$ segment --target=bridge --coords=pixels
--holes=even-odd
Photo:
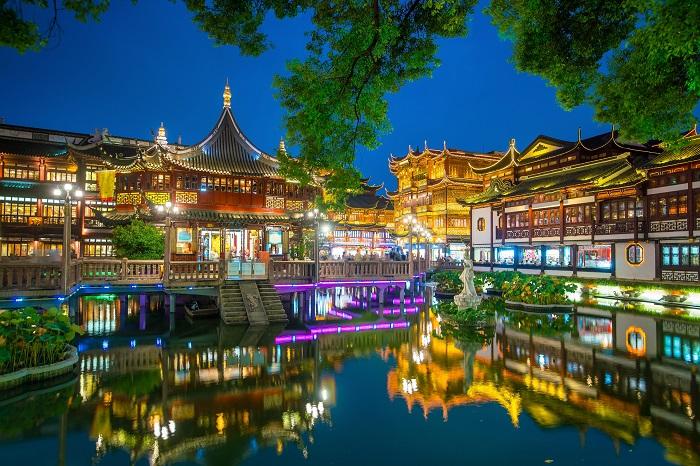
[[[233,260],[229,261],[172,261],[156,260],[141,260],[98,258],[83,258],[72,261],[68,273],[69,292],[81,287],[114,286],[157,286],[176,291],[181,288],[218,287],[227,282],[245,280],[268,280],[273,284],[313,284],[315,261],[283,261],[271,260],[266,262]],[[47,258],[23,258],[0,261],[0,298],[21,297],[44,297],[64,294],[62,265]],[[409,280],[413,277],[427,271],[429,265],[425,260],[403,261],[368,260],[364,261],[319,261],[319,283],[395,281]]]

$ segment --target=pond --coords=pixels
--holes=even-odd
[[[0,399],[0,456],[3,465],[192,465],[519,464],[606,464],[625,465],[700,464],[700,452],[694,413],[698,405],[698,388],[692,366],[700,361],[700,325],[673,315],[654,315],[581,306],[572,314],[534,314],[500,310],[493,328],[448,333],[443,321],[429,311],[430,293],[407,294],[403,314],[397,295],[388,295],[383,319],[377,316],[376,298],[368,289],[326,289],[312,300],[306,294],[293,292],[282,297],[292,320],[287,328],[257,329],[221,326],[217,319],[191,322],[179,311],[170,315],[161,294],[83,296],[72,310],[86,333],[77,343],[80,351],[80,374]]]

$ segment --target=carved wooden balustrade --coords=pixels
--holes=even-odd
[[[215,285],[228,279],[266,278],[275,283],[310,283],[313,278],[315,265],[313,261],[271,261],[257,269],[252,265],[253,274],[231,274],[230,264],[217,261],[172,261],[166,275],[164,260],[139,260],[92,258],[82,258],[72,261],[69,273],[69,285],[97,286],[104,285],[155,285],[162,284],[169,287],[197,285]],[[0,296],[44,295],[48,296],[63,291],[62,268],[60,262],[42,263],[42,258],[0,261]],[[411,272],[415,275],[425,272],[429,265],[425,260],[414,260],[412,269],[408,261],[392,261],[368,260],[364,261],[321,261],[319,267],[319,277],[321,281],[345,280],[404,280],[410,277]]]
[[[62,285],[62,276],[61,265],[58,263],[30,263],[12,260],[6,262],[0,263],[0,288],[7,295],[20,295],[21,291],[28,290],[58,290]]]

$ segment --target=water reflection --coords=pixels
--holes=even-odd
[[[699,464],[697,422],[698,389],[694,364],[700,325],[673,315],[650,315],[583,305],[570,314],[533,314],[496,308],[495,325],[483,328],[457,328],[428,312],[421,296],[403,305],[418,308],[418,313],[380,319],[378,297],[368,290],[360,297],[371,304],[364,311],[352,303],[361,291],[335,289],[316,297],[316,318],[294,323],[287,329],[260,329],[222,326],[215,320],[191,323],[166,308],[161,295],[107,295],[82,299],[76,314],[87,335],[80,341],[80,372],[76,381],[66,380],[33,394],[16,394],[14,399],[0,402],[0,456],[19,459],[35,438],[53,439],[60,464],[232,464],[274,461],[265,452],[280,454],[279,464],[296,454],[313,463],[316,453],[347,448],[347,442],[366,442],[362,434],[371,422],[403,439],[382,448],[407,450],[413,442],[415,426],[407,425],[412,412],[431,422],[436,417],[457,433],[492,415],[512,425],[511,443],[522,437],[525,444],[554,431],[568,436],[567,427],[576,428],[582,453],[587,442],[597,447],[602,436],[589,433],[594,430],[611,439],[619,456],[622,445],[634,445],[647,437],[663,448],[666,460],[678,464]],[[354,397],[388,415],[362,420],[350,415],[357,406],[348,406],[357,382],[345,376],[345,367],[358,364],[369,379],[377,369],[383,382]],[[351,458],[337,457],[338,464],[372,463],[373,458],[357,448]],[[352,422],[353,437],[336,438],[335,423]],[[519,453],[506,450],[488,454],[517,461]],[[439,449],[430,458],[451,461],[459,459]],[[441,440],[429,434],[418,439],[426,446]],[[617,464],[639,464],[625,457],[615,456]],[[395,305],[396,296],[386,294],[384,306]],[[352,318],[338,316],[328,317],[331,311],[347,312]],[[475,406],[494,406],[495,410],[468,411]],[[400,418],[391,418],[392,406],[401,408]],[[309,297],[288,297],[288,303]],[[376,320],[366,321],[368,313],[375,314]]]

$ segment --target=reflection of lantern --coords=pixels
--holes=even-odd
[[[627,328],[626,335],[626,347],[629,353],[636,356],[644,356],[646,353],[646,334],[644,330],[638,327],[632,327]]]

